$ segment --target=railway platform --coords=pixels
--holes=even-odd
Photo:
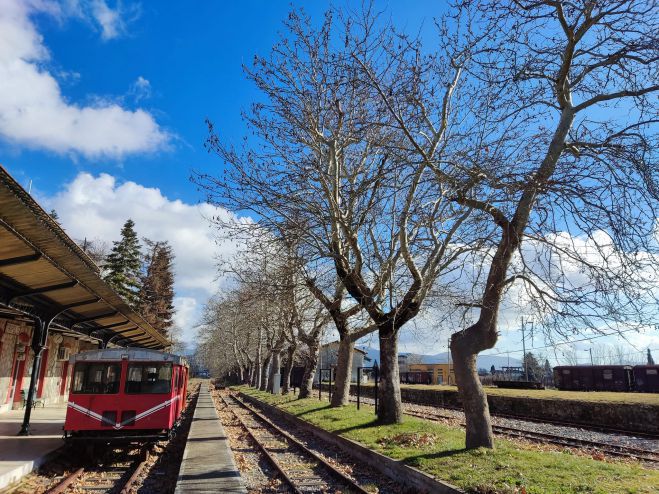
[[[226,436],[208,389],[208,381],[204,381],[201,387],[183,458],[180,469],[175,494],[186,494],[215,493],[219,492],[237,494],[248,493],[237,468]]]
[[[17,436],[23,420],[25,409],[13,410],[0,415],[0,490],[17,481],[44,463],[52,453],[64,444],[62,438],[63,434],[62,429],[66,413],[66,404],[59,404],[43,407],[38,407],[32,410],[30,425],[30,436]]]

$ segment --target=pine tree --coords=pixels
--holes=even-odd
[[[550,364],[548,359],[545,359],[544,368],[544,373],[543,382],[546,384],[553,383],[553,370]]]
[[[543,369],[536,358],[531,352],[527,352],[523,360],[523,366],[527,369],[528,373],[528,377],[527,377],[529,381],[536,381],[540,379],[543,373]]]
[[[137,309],[139,305],[139,295],[141,287],[141,281],[140,272],[142,264],[139,240],[134,229],[135,223],[130,219],[128,219],[121,230],[121,240],[113,242],[113,247],[110,254],[106,257],[106,266],[107,272],[105,279],[114,289],[132,308]]]
[[[654,360],[651,353],[650,349],[648,347],[647,352],[647,365],[655,365]]]
[[[169,331],[173,325],[174,308],[173,304],[174,292],[173,286],[174,282],[173,267],[174,254],[170,245],[166,242],[154,242],[144,238],[149,251],[146,258],[146,267],[144,276],[142,280],[142,287],[140,293],[140,312],[147,321],[164,336],[169,336]]]

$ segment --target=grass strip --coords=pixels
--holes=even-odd
[[[406,416],[402,424],[382,426],[375,422],[372,407],[364,406],[360,411],[353,405],[331,409],[327,402],[312,398],[300,400],[293,397],[276,396],[241,385],[235,389],[272,404],[315,425],[358,442],[374,450],[412,466],[473,493],[484,494],[568,494],[572,493],[607,494],[656,494],[659,490],[659,471],[646,468],[634,461],[605,462],[564,452],[543,451],[541,446],[522,444],[497,438],[495,449],[464,450],[465,435],[463,429]]]
[[[523,398],[579,401],[584,402],[607,403],[639,404],[659,406],[659,394],[653,393],[611,392],[594,391],[590,392],[576,391],[562,391],[553,389],[535,390],[497,388],[495,387],[484,387],[485,392],[489,395],[494,396],[516,397]],[[401,384],[401,388],[407,388],[431,391],[445,391],[457,393],[457,387],[445,385],[423,385]],[[365,384],[362,386],[372,386],[372,384]]]

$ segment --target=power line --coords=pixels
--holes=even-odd
[[[591,337],[583,338],[576,340],[568,341],[542,346],[529,348],[528,350],[537,350],[541,349],[554,348],[558,346],[593,340],[599,338],[610,336],[614,336],[618,334],[623,333],[634,331],[638,331],[635,329],[628,329],[609,334],[605,334],[597,335]],[[505,354],[510,353],[523,353],[523,350],[514,350],[510,351],[500,351],[495,353],[481,354],[484,356],[493,356]],[[658,349],[649,349],[652,351],[656,351]]]

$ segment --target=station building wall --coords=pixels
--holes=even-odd
[[[21,390],[26,397],[29,388],[34,354],[30,347],[32,335],[32,326],[25,322],[0,318],[0,413],[21,407]],[[72,355],[81,351],[94,349],[99,346],[94,343],[63,335],[51,330],[44,350],[42,354],[42,363],[36,386],[37,398],[47,404],[65,402],[68,396],[71,376],[71,371],[68,361],[64,354],[59,354],[61,348],[68,348],[68,354]]]

